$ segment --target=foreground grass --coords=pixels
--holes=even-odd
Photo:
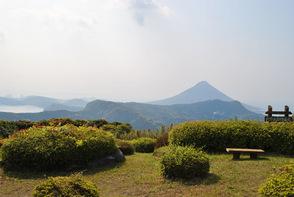
[[[231,196],[257,196],[258,186],[272,173],[274,169],[290,162],[294,162],[293,158],[278,156],[267,156],[259,160],[252,160],[244,159],[240,161],[231,161],[231,155],[210,155],[210,160],[211,166],[210,175],[206,178],[201,180],[197,179],[189,181],[184,181],[178,180],[176,181],[166,180],[161,176],[159,159],[149,154],[138,154],[128,156],[125,163],[108,167],[93,169],[82,172],[85,179],[92,181],[98,186],[101,196],[109,197],[140,196]],[[47,175],[5,173],[0,168],[0,196],[31,196],[33,188],[47,176],[67,175],[64,173],[58,173]]]

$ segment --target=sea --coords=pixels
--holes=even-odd
[[[41,112],[45,109],[36,106],[28,105],[13,105],[15,106],[7,105],[0,105],[0,112],[4,112],[21,113],[36,113]]]

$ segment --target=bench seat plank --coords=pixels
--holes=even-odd
[[[264,153],[265,151],[261,149],[249,149],[233,148],[226,148],[226,151],[229,153]]]

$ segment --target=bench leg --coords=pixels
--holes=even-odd
[[[240,153],[233,153],[233,160],[239,160],[240,158]]]
[[[253,159],[257,159],[257,153],[250,153],[250,158]]]

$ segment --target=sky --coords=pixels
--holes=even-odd
[[[278,105],[290,104],[294,106],[293,76],[294,72],[294,1],[290,0],[0,0],[0,96],[40,95],[61,98],[82,98],[87,97],[119,101],[134,101],[143,102],[161,99],[174,95],[202,81],[207,81],[234,99],[254,105],[265,106],[269,104]]]

